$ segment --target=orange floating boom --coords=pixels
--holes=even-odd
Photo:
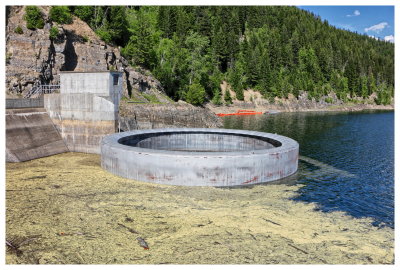
[[[263,114],[263,112],[258,112],[250,110],[239,110],[235,113],[219,113],[215,115],[222,117],[224,116],[237,115],[248,115]]]

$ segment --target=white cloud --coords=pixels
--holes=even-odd
[[[342,29],[351,31],[355,32],[356,30],[357,29],[350,24],[339,24],[341,23],[337,24],[337,27]]]
[[[384,28],[388,26],[388,23],[386,22],[381,22],[381,23],[374,25],[368,28],[364,28],[365,32],[374,31],[372,32],[380,33]]]
[[[388,35],[390,36],[386,36],[385,35],[384,40],[389,42],[394,43],[394,36],[392,35]]]
[[[372,35],[368,35],[369,37],[374,39],[379,40],[379,38]]]
[[[359,10],[355,10],[353,13],[353,14],[346,15],[346,17],[352,17],[361,15],[360,11]]]

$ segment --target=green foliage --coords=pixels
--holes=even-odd
[[[375,78],[371,72],[368,76],[368,82],[367,80],[368,88],[368,95],[370,95],[375,92],[376,92],[377,86],[376,87],[376,82]]]
[[[331,84],[332,83],[326,82],[328,83],[323,84],[322,89],[323,90],[322,93],[323,95],[327,95],[332,92],[334,92],[334,90]]]
[[[332,104],[334,100],[333,99],[332,97],[326,97],[325,100],[326,103],[328,103]]]
[[[348,85],[348,81],[347,77],[340,77],[339,79],[337,91],[336,93],[338,98],[343,101],[346,102],[348,101],[348,96],[349,90]]]
[[[177,10],[175,7],[167,6],[161,6],[159,9],[157,16],[157,28],[161,30],[163,34],[163,37],[166,38],[172,39],[173,35],[176,30],[177,16]]]
[[[53,26],[54,27],[51,27],[49,36],[51,40],[55,40],[59,34],[59,31],[57,27]]]
[[[208,65],[209,59],[207,52],[208,43],[208,39],[195,32],[189,32],[189,33],[184,42],[186,50],[189,52],[187,62],[188,66],[189,78],[189,85],[194,81],[201,81],[203,76],[209,72],[210,66]]]
[[[204,82],[206,91],[211,97],[214,96],[215,93],[219,93],[220,96],[221,87],[220,86],[224,78],[224,74],[220,72],[216,65],[211,63],[211,70],[208,71],[209,74],[208,81]],[[213,59],[211,61],[215,63],[215,58],[211,58]]]
[[[381,105],[387,105],[391,103],[391,98],[393,90],[393,87],[391,86],[387,86],[385,82],[378,87],[378,90],[377,97],[375,100],[376,104]]]
[[[346,102],[348,98],[367,97],[374,93],[378,95],[377,102],[386,102],[393,96],[394,78],[394,44],[381,41],[330,26],[309,12],[290,6],[130,6],[77,6],[72,9],[74,14],[88,23],[104,41],[113,43],[122,47],[121,53],[133,66],[141,66],[151,71],[162,84],[168,95],[174,99],[185,99],[189,91],[189,86],[195,83],[201,85],[205,91],[205,96],[218,103],[221,98],[219,87],[222,80],[226,78],[239,100],[243,99],[243,90],[250,88],[257,90],[264,96],[272,100],[276,97],[284,98],[291,94],[297,97],[302,90],[308,92],[308,97],[318,99],[334,91],[340,99]]]
[[[272,92],[273,96],[277,96],[281,98],[285,97],[286,99],[288,96],[288,94],[293,92],[293,86],[290,84],[289,79],[289,71],[285,68],[281,67],[274,77],[275,79],[272,87],[273,91]]]
[[[6,64],[9,64],[12,56],[12,53],[6,53],[6,58],[5,56]]]
[[[299,52],[299,57],[298,55],[299,63],[299,67],[300,71],[307,75],[307,76],[315,82],[321,81],[321,73],[320,68],[318,62],[317,56],[315,55],[315,51],[311,48],[307,49],[305,48],[301,48]]]
[[[174,41],[169,39],[162,39],[158,45],[155,49],[156,59],[157,64],[154,70],[154,74],[160,81],[166,90],[167,94],[170,96],[175,96],[176,92],[172,91],[179,87],[179,77],[177,76],[180,72],[181,65],[179,65],[181,61],[180,53],[182,53],[176,46]]]
[[[23,34],[23,30],[22,30],[21,26],[18,25],[14,30],[15,33],[19,34]]]
[[[94,12],[94,7],[92,6],[75,6],[74,9],[73,13],[79,18],[86,22],[90,22],[91,18],[92,19]]]
[[[112,40],[117,44],[121,44],[122,45],[126,43],[128,39],[128,34],[129,34],[127,25],[128,23],[126,19],[126,14],[125,12],[126,8],[122,6],[113,6],[110,8],[110,12],[109,14],[107,27],[109,32],[110,32]]]
[[[44,21],[42,13],[38,7],[36,6],[26,6],[25,11],[24,20],[27,22],[26,26],[27,28],[32,30],[37,29],[42,29],[44,26]]]
[[[212,100],[212,103],[216,105],[222,105],[222,99],[220,90],[216,90],[214,93]]]
[[[126,13],[128,9],[127,7],[119,6],[76,6],[72,8],[74,14],[89,24],[99,37],[99,38],[108,43],[113,43],[114,45],[125,46],[129,39],[130,35],[128,31],[128,26],[127,15]]]
[[[146,99],[152,103],[160,103],[160,102],[154,94],[147,94],[143,93],[142,96],[146,98]]]
[[[227,89],[226,89],[224,97],[224,100],[226,104],[232,104],[232,98],[229,90]]]
[[[364,98],[368,97],[368,79],[364,74],[362,77],[361,75],[360,84],[361,84],[360,87],[360,96],[362,96]]]
[[[85,42],[85,43],[89,41],[89,37],[85,35],[85,36],[82,37],[83,42]]]
[[[186,101],[191,104],[196,105],[200,105],[204,103],[206,94],[204,87],[198,83],[193,83],[193,84],[189,86],[188,92],[186,94]]]
[[[95,32],[99,37],[102,40],[108,43],[110,43],[112,41],[112,37],[110,32],[106,29],[102,28],[100,28],[95,31]]]
[[[239,89],[235,89],[236,97],[238,100],[242,100],[243,102],[244,98],[244,92],[242,88],[237,88]]]
[[[133,63],[137,65],[141,65],[147,68],[151,68],[155,66],[155,48],[157,43],[160,42],[160,32],[156,28],[156,9],[152,8],[143,8],[138,11],[134,10],[128,10],[127,13],[128,30],[130,34],[129,40],[126,46],[122,49],[122,54]]]
[[[246,87],[246,80],[247,78],[245,74],[245,68],[242,61],[238,60],[235,64],[233,68],[229,69],[228,74],[228,82],[230,83],[234,90],[236,94],[236,98],[239,100],[244,100],[244,93],[243,91]]]
[[[49,17],[51,21],[56,22],[62,24],[71,24],[73,20],[72,19],[72,15],[68,6],[52,6],[49,13]]]

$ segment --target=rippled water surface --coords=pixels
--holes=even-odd
[[[300,146],[300,153],[299,170],[293,183],[305,184],[296,200],[318,203],[321,211],[341,210],[355,217],[371,217],[375,220],[374,225],[394,226],[394,112],[369,111],[360,113],[305,112],[301,113],[282,113],[274,115],[232,116],[224,117],[224,124],[225,128],[263,131],[288,136],[299,142]]]

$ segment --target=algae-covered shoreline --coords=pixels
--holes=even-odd
[[[151,184],[120,178],[101,169],[99,155],[76,153],[67,153],[21,163],[6,163],[6,239],[19,248],[7,248],[6,264],[303,264],[394,264],[394,230],[387,227],[380,228],[372,226],[370,219],[356,219],[339,212],[324,213],[316,210],[315,205],[292,200],[300,186],[280,184],[260,185],[244,188],[226,189],[211,187],[183,187]],[[147,242],[149,250],[140,246],[138,236]]]

